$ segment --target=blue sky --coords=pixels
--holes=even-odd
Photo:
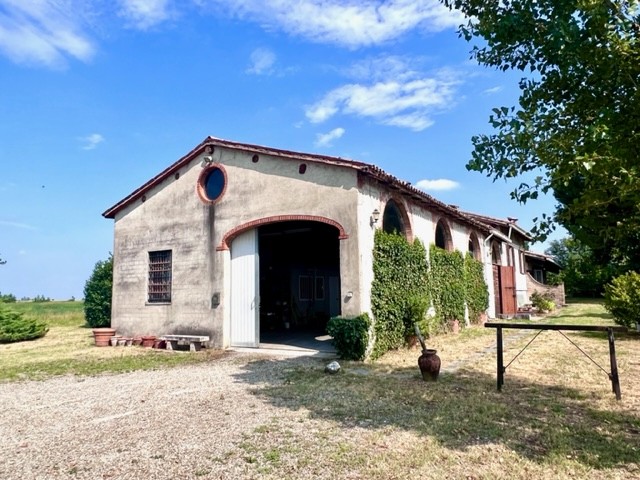
[[[532,227],[532,218],[553,209],[551,197],[522,206],[509,199],[514,183],[496,182],[464,168],[470,156],[472,135],[490,131],[488,117],[493,107],[516,104],[518,93],[516,75],[482,68],[468,57],[471,46],[457,36],[456,27],[463,19],[431,0],[0,0],[0,251],[7,264],[0,266],[0,292],[23,296],[43,295],[56,299],[79,298],[96,261],[105,259],[113,246],[113,225],[101,213],[193,148],[208,135],[243,142],[344,157],[372,163],[398,177],[411,182],[441,200],[485,215],[517,217],[524,228]]]

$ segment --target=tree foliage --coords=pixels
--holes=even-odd
[[[489,119],[495,133],[474,136],[472,157],[466,168],[484,173],[495,180],[521,177],[511,196],[522,203],[537,198],[541,193],[552,192],[558,201],[557,209],[538,218],[533,233],[542,240],[559,222],[576,238],[592,249],[595,258],[601,265],[611,260],[628,269],[640,266],[640,66],[640,0],[442,0],[445,5],[461,10],[470,20],[458,30],[466,40],[479,39],[482,45],[473,47],[472,55],[480,64],[502,70],[518,70],[523,72],[518,107],[496,107]]]
[[[99,327],[110,327],[111,317],[112,286],[113,280],[113,258],[111,254],[107,260],[97,262],[91,275],[87,281],[84,288],[84,312],[87,325],[94,328]]]
[[[577,296],[598,297],[604,293],[604,287],[613,277],[618,269],[613,265],[600,265],[590,248],[575,238],[569,237],[559,240],[553,240],[544,252],[549,255],[562,267],[560,279],[564,284],[567,295],[577,297]]]

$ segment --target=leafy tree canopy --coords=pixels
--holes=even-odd
[[[482,172],[493,179],[521,177],[511,196],[522,203],[537,198],[540,193],[552,192],[558,201],[556,211],[537,218],[533,233],[541,240],[559,223],[591,249],[600,264],[611,260],[628,268],[640,268],[640,76],[640,0],[441,0],[445,5],[459,9],[470,20],[458,30],[466,40],[479,39],[481,44],[473,47],[472,55],[480,64],[502,70],[518,70],[525,73],[519,84],[521,90],[518,107],[496,107],[489,119],[495,133],[474,136],[472,140],[474,148],[467,169]]]
[[[571,296],[577,296],[600,297],[604,292],[604,287],[613,277],[618,272],[615,266],[611,264],[605,265],[599,265],[595,258],[592,250],[577,239],[570,237],[551,241],[545,252],[552,257],[563,269],[560,276],[565,285],[566,293]]]

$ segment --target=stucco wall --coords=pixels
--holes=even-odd
[[[114,249],[114,290],[112,310],[112,325],[120,333],[129,335],[142,334],[162,334],[174,332],[200,334],[215,336],[220,334],[214,323],[210,306],[210,292],[211,272],[215,265],[212,258],[212,244],[210,209],[196,198],[194,186],[199,173],[192,163],[182,170],[178,179],[173,176],[146,193],[145,201],[140,200],[116,214]],[[172,288],[170,304],[147,304],[148,252],[172,249]]]
[[[243,225],[253,228],[252,223],[268,217],[318,216],[338,222],[349,237],[340,241],[340,255],[342,315],[355,315],[362,310],[360,267],[356,205],[358,200],[356,172],[351,169],[309,162],[303,175],[299,169],[301,162],[263,155],[255,163],[249,153],[216,147],[213,157],[226,170],[227,186],[224,195],[216,205],[205,205],[196,194],[196,185],[202,169],[202,156],[191,161],[177,179],[171,177],[147,193],[145,202],[138,201],[117,214],[115,225],[114,264],[114,293],[112,323],[118,331],[127,334],[199,333],[210,335],[215,346],[228,346],[231,319],[230,304],[230,251],[222,248],[225,235]],[[173,253],[172,301],[170,305],[147,305],[148,251],[171,249]],[[212,294],[220,295],[220,306],[211,307]],[[233,238],[229,238],[227,247],[233,248]],[[354,292],[350,299],[346,292]]]

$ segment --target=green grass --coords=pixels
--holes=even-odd
[[[91,329],[85,326],[82,302],[19,302],[11,305],[13,309],[26,315],[44,320],[49,326],[49,332],[42,338],[31,341],[0,345],[0,382],[30,379],[38,380],[60,375],[94,375],[102,373],[119,373],[129,371],[162,368],[207,361],[220,355],[220,351],[186,352],[173,352],[160,351],[138,347],[95,347]]]

